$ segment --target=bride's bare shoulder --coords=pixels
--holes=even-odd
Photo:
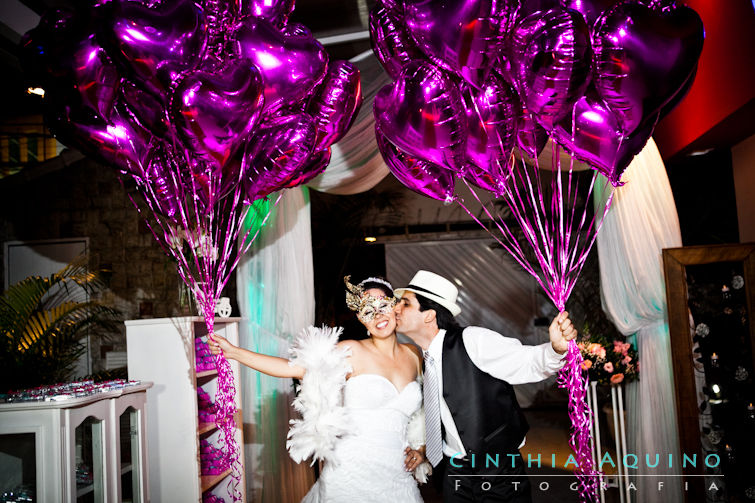
[[[401,343],[402,348],[403,347],[416,357],[418,361],[422,361],[423,357],[421,348],[415,344],[409,343]]]
[[[336,347],[343,349],[351,349],[352,355],[356,352],[361,351],[363,347],[360,341],[354,340],[348,339],[350,340],[343,340],[338,342]]]

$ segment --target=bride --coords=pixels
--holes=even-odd
[[[298,337],[291,351],[292,360],[252,352],[235,346],[217,334],[211,334],[209,344],[213,353],[223,352],[226,357],[271,376],[303,379],[294,407],[302,413],[302,419],[292,421],[288,445],[292,458],[298,462],[309,457],[326,460],[321,476],[301,503],[399,502],[422,502],[417,485],[410,472],[422,483],[431,469],[424,457],[424,419],[421,408],[422,395],[420,382],[422,359],[421,351],[415,346],[398,342],[395,331],[396,323],[394,310],[397,300],[389,283],[379,278],[369,278],[354,286],[345,277],[347,306],[367,329],[370,338],[362,341],[348,340],[337,342],[340,330],[309,328]]]

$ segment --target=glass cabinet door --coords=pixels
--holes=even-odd
[[[75,455],[77,503],[98,503],[105,501],[103,478],[104,465],[103,452],[104,433],[103,422],[91,416],[85,419],[75,430]]]
[[[140,473],[139,430],[139,411],[129,406],[119,417],[120,461],[121,491],[121,501],[124,503],[141,503],[140,497],[141,493],[139,473]]]
[[[11,501],[26,501],[31,502],[36,501],[36,466],[35,433],[30,433],[0,434],[0,502]]]

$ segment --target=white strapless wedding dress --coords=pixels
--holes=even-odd
[[[421,387],[417,381],[413,381],[400,391],[385,377],[375,374],[361,374],[347,380],[344,387],[344,406],[351,426],[349,434],[338,440],[332,462],[325,463],[321,476],[302,501],[302,503],[403,503],[422,502],[416,482],[411,473],[404,469],[404,450],[407,446],[407,425],[411,415],[419,409],[422,399]]]

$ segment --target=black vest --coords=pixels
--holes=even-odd
[[[479,369],[472,361],[463,344],[462,329],[451,329],[445,334],[442,357],[443,395],[451,413],[460,436],[468,455],[475,452],[485,454],[505,453],[517,451],[528,429],[528,425],[518,403],[512,386],[505,381],[496,378]]]

